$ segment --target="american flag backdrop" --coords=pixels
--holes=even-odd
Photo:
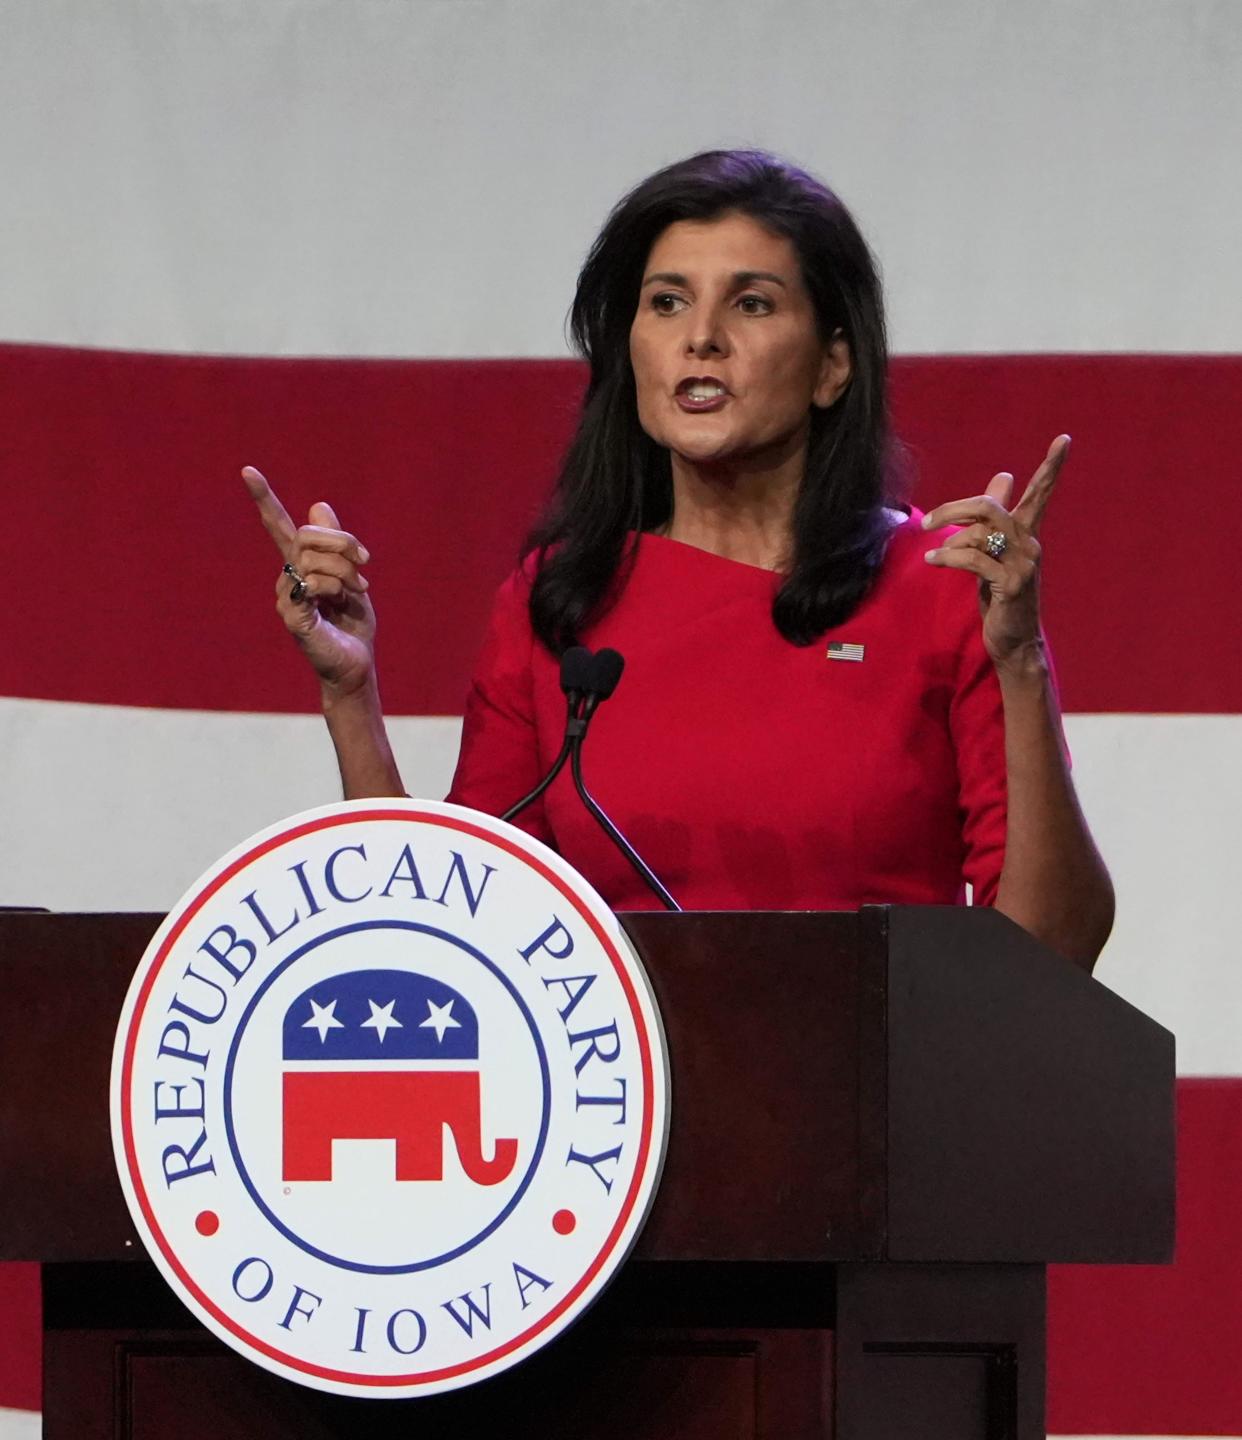
[[[1096,974],[1179,1035],[1179,1243],[1174,1267],[1056,1270],[1050,1282],[1049,1428],[1067,1436],[1242,1436],[1242,884],[1242,599],[1233,529],[1242,441],[1242,8],[1230,0],[615,0],[0,0],[0,509],[7,541],[0,657],[0,903],[92,910],[163,910],[217,856],[262,825],[335,796],[335,770],[307,677],[271,611],[276,561],[237,476],[256,463],[295,511],[325,497],[371,550],[385,704],[411,793],[442,797],[452,770],[466,681],[488,607],[567,439],[582,381],[562,338],[576,268],[612,201],[651,169],[703,147],[754,143],[786,153],[826,177],[857,213],[885,270],[894,348],[894,406],[924,504],[975,492],[1000,468],[1028,475],[1058,432],[1075,439],[1045,530],[1047,613],[1082,800],[1118,884],[1119,923]],[[38,1282],[31,1266],[0,1266],[0,1440],[38,1434]]]

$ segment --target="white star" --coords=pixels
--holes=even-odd
[[[436,1033],[437,1041],[442,1043],[446,1028],[460,1028],[460,1022],[453,1018],[451,1012],[454,1001],[451,999],[442,1006],[438,1006],[428,998],[429,1013],[427,1018],[421,1023],[419,1028],[433,1028]]]
[[[402,1022],[395,1019],[392,1012],[395,1005],[395,999],[382,1007],[372,1000],[367,1000],[372,1012],[370,1018],[361,1024],[361,1028],[371,1028],[376,1029],[379,1041],[383,1044],[388,1028],[403,1028]]]
[[[322,1044],[326,1039],[327,1032],[331,1029],[344,1028],[343,1023],[335,1017],[334,1011],[337,1002],[334,998],[328,1005],[321,1007],[311,999],[312,1017],[303,1023],[302,1028],[313,1028],[317,1030]]]

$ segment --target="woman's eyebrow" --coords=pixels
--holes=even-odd
[[[742,270],[732,273],[731,282],[734,288],[743,288],[757,281],[768,281],[787,289],[787,281],[781,276],[773,272],[758,270]],[[689,288],[689,283],[685,275],[677,272],[654,272],[646,277],[643,282],[643,287],[657,283]]]
[[[732,277],[734,286],[738,288],[743,288],[757,281],[768,281],[787,289],[787,282],[783,277],[775,273],[759,270],[736,271]]]

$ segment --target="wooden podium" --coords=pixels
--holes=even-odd
[[[1035,1440],[1044,1433],[1045,1265],[1050,1262],[1164,1262],[1172,1257],[1174,1214],[1174,1054],[1171,1034],[991,911],[881,906],[856,913],[641,913],[621,917],[648,969],[665,1019],[673,1074],[673,1122],[661,1191],[635,1253],[612,1288],[573,1331],[512,1372],[453,1395],[397,1403],[328,1397],[281,1380],[235,1355],[195,1323],[144,1257],[115,1177],[108,1127],[109,1064],[116,1022],[129,979],[159,916],[15,914],[0,917],[0,1258],[44,1261],[44,1434],[52,1440],[495,1436],[499,1440],[745,1440]]]

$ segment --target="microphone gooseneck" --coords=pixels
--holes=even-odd
[[[586,788],[582,774],[582,747],[588,722],[598,705],[614,693],[624,667],[624,658],[614,649],[603,649],[591,657],[589,681],[582,712],[583,725],[580,732],[567,736],[571,751],[570,759],[573,782],[583,804],[642,879],[667,909],[679,912],[681,908]]]
[[[561,749],[548,773],[535,788],[500,817],[508,822],[541,796],[569,760],[574,786],[584,806],[667,910],[678,911],[682,909],[585,787],[582,772],[582,747],[590,720],[598,706],[614,693],[624,668],[624,658],[615,650],[606,648],[593,655],[586,647],[577,646],[565,651],[561,661],[560,685],[567,698],[566,729]]]
[[[572,740],[571,773],[575,787],[584,805],[642,879],[668,910],[680,912],[682,908],[646,864],[587,790],[582,777],[581,761],[582,735]]]

